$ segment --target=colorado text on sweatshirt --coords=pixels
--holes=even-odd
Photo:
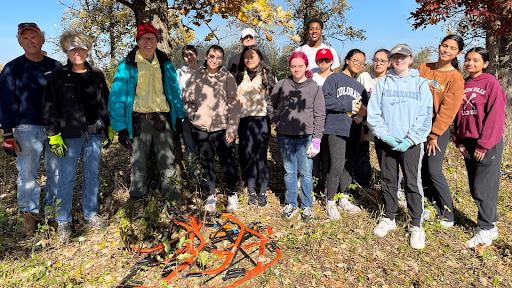
[[[362,125],[355,122],[346,112],[352,112],[352,103],[354,99],[360,101],[366,106],[368,102],[368,96],[364,86],[353,78],[348,76],[342,72],[338,72],[328,76],[322,88],[324,92],[325,104],[326,110],[327,110],[324,134],[343,136],[347,136],[355,138],[361,138],[361,133]]]

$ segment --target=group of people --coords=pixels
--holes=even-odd
[[[214,213],[217,202],[214,165],[216,152],[225,177],[228,212],[236,212],[238,205],[238,169],[235,157],[235,141],[238,134],[238,154],[242,180],[248,191],[248,205],[268,206],[267,189],[269,178],[267,153],[273,122],[285,172],[286,200],[281,216],[288,220],[300,211],[302,221],[313,220],[313,197],[326,194],[326,215],[334,221],[341,218],[338,208],[352,214],[362,211],[352,201],[350,185],[354,180],[366,189],[372,186],[369,142],[374,141],[380,169],[380,181],[385,210],[373,232],[381,238],[396,227],[395,217],[400,199],[405,199],[411,219],[411,248],[425,248],[425,233],[421,223],[426,216],[424,205],[425,197],[435,207],[442,228],[454,226],[453,206],[450,189],[442,171],[443,160],[451,134],[450,125],[456,123],[452,138],[466,161],[471,193],[478,207],[478,227],[467,246],[490,245],[498,235],[496,223],[506,97],[496,78],[483,72],[489,64],[489,53],[483,48],[473,48],[466,53],[464,68],[471,76],[465,81],[459,71],[457,58],[464,49],[463,38],[450,34],[440,42],[437,61],[412,70],[413,51],[407,44],[398,44],[390,50],[380,49],[374,53],[372,70],[361,73],[366,63],[366,53],[355,48],[346,55],[340,72],[333,72],[341,65],[336,51],[322,42],[323,21],[314,17],[308,21],[309,42],[292,53],[288,62],[291,76],[278,81],[267,57],[257,48],[255,30],[248,28],[241,32],[242,52],[230,58],[226,69],[223,48],[214,44],[206,51],[204,65],[199,65],[197,48],[187,44],[182,51],[185,66],[176,70],[167,56],[156,47],[160,36],[151,24],[141,22],[137,29],[136,46],[119,65],[110,92],[100,70],[90,66],[87,61],[92,45],[91,39],[78,30],[65,31],[60,38],[60,46],[69,59],[65,66],[41,54],[44,34],[35,23],[21,23],[18,27],[18,39],[26,54],[8,63],[0,76],[0,122],[4,131],[4,151],[17,157],[18,179],[18,204],[23,217],[25,235],[32,235],[35,229],[34,217],[39,211],[40,187],[36,180],[40,157],[43,149],[47,174],[44,205],[59,209],[56,219],[61,240],[66,241],[71,233],[71,206],[78,159],[82,154],[82,210],[87,225],[97,229],[105,227],[106,221],[97,216],[98,167],[102,148],[108,149],[117,131],[119,144],[129,149],[131,166],[130,198],[135,209],[144,209],[144,196],[147,191],[147,162],[152,148],[156,156],[162,191],[170,202],[180,198],[174,183],[174,138],[182,136],[188,157],[190,174],[209,192],[203,209]],[[400,190],[403,176],[405,194]]]

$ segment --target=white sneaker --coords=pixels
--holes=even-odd
[[[328,200],[327,202],[326,211],[329,218],[329,219],[333,220],[337,220],[341,218],[341,216],[337,208],[336,203],[335,201],[330,201]]]
[[[419,227],[413,226],[410,229],[411,234],[410,239],[410,244],[412,248],[417,249],[424,249],[425,247],[425,233],[423,227]]]
[[[449,228],[454,226],[454,221],[441,220],[440,223],[441,227],[445,228]]]
[[[339,201],[339,206],[345,211],[350,214],[356,214],[361,212],[361,209],[357,206],[352,203],[351,202],[348,198],[344,197],[342,197]]]
[[[469,248],[473,248],[479,245],[483,245],[484,248],[489,246],[493,243],[491,242],[498,237],[498,231],[496,225],[495,227],[489,230],[484,230],[479,227],[475,229],[473,238],[466,242],[466,244]]]
[[[230,213],[235,213],[237,209],[238,203],[238,198],[236,193],[228,197],[226,211]]]
[[[303,211],[301,217],[302,221],[307,222],[311,222],[314,218],[314,216],[312,212],[311,207],[305,207]]]
[[[205,210],[208,212],[214,212],[216,207],[217,198],[216,195],[211,195],[209,196],[208,197],[205,206]]]
[[[431,211],[429,210],[424,210],[422,216],[423,221],[429,221],[430,219]]]
[[[398,190],[397,193],[398,200],[398,204],[400,207],[407,208],[407,204],[405,192],[401,190]]]
[[[293,218],[293,217],[299,210],[298,208],[294,207],[290,204],[286,204],[285,207],[279,212],[282,212],[282,219],[289,219]]]
[[[388,218],[384,217],[383,216],[380,220],[380,221],[376,227],[374,228],[373,232],[376,236],[381,237],[382,237],[386,236],[389,231],[395,229],[396,227],[396,223],[394,219],[392,220]]]

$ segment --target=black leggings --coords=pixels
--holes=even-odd
[[[425,188],[425,196],[429,202],[431,202],[433,206],[436,210],[439,217],[447,219],[449,221],[454,221],[453,203],[450,189],[443,171],[443,167],[444,157],[450,137],[450,130],[449,128],[437,139],[437,143],[441,151],[436,149],[435,155],[431,154],[429,156],[427,150],[423,158],[422,179],[422,183]]]
[[[326,185],[327,193],[327,198],[330,202],[333,200],[339,188],[341,193],[349,193],[349,187],[352,181],[353,166],[359,143],[359,139],[334,135],[329,135],[328,138],[331,161],[331,165],[329,173],[327,177]]]
[[[251,116],[247,117],[241,118],[238,130],[239,142],[238,150],[239,156],[240,168],[242,172],[242,178],[247,184],[249,193],[256,193],[256,184],[258,177],[260,184],[260,193],[265,195],[269,180],[269,174],[267,158],[267,154],[270,132],[269,119],[265,116]]]
[[[206,183],[205,183],[209,190],[209,194],[212,195],[215,193],[215,181],[216,177],[214,169],[215,155],[216,150],[226,181],[229,192],[228,194],[231,195],[236,191],[237,177],[237,168],[235,158],[235,142],[227,143],[226,136],[226,130],[222,130],[213,132],[206,132],[193,127],[192,130],[192,136],[197,146],[200,157],[200,161]]]

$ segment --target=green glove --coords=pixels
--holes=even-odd
[[[113,141],[114,136],[114,132],[112,127],[110,125],[108,128],[108,138],[104,139],[103,138],[102,145],[103,145],[102,148],[104,149],[108,149]]]
[[[49,140],[49,144],[51,152],[55,154],[56,156],[60,157],[64,157],[64,150],[67,150],[67,148],[63,141],[62,136],[61,138],[61,133],[58,134],[53,136],[48,136]]]

